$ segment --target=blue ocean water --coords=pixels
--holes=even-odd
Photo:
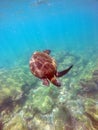
[[[86,0],[88,1],[82,0],[19,0],[21,1],[13,0],[15,1],[7,0],[3,0],[5,1],[0,1],[0,66],[3,67],[3,63],[8,64],[9,64],[10,61],[15,62],[15,60],[19,57],[21,57],[26,54],[25,52],[31,53],[36,50],[41,50],[49,48],[49,49],[54,50],[59,50],[57,51],[64,50],[76,50],[76,54],[79,51],[84,51],[90,47],[90,48],[94,49],[97,47],[98,43],[98,1],[96,0]]]
[[[98,0],[1,0],[0,3],[0,130],[33,130],[81,130],[98,130]],[[57,80],[58,85],[60,80],[61,86],[59,88],[51,83],[49,79],[50,86],[48,87],[42,84],[42,80],[34,77],[30,71],[29,62],[33,52],[37,50],[41,51],[46,49],[52,50],[51,56],[56,59],[57,65],[57,71],[63,70],[71,65],[73,65],[72,69],[65,76],[60,78],[56,77],[58,81]],[[48,78],[46,80],[46,81],[48,85]],[[54,76],[60,75],[58,73]]]

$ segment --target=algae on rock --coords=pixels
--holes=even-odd
[[[34,94],[31,93],[31,96],[29,96],[30,98],[28,102],[27,101],[27,105],[28,103],[32,104],[32,108],[35,110],[37,110],[41,113],[44,114],[52,111],[52,110],[54,103],[52,99],[49,94],[50,94],[50,92],[52,88],[48,88],[40,87],[34,91],[37,91],[32,93]]]
[[[8,123],[8,125],[7,123],[4,127],[4,130],[28,130],[26,124],[26,123],[22,118],[21,116],[17,115],[11,119]]]

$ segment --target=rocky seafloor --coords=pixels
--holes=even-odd
[[[33,76],[29,70],[28,59],[16,61],[15,66],[10,68],[1,68],[0,71],[0,130],[98,130],[98,60],[95,60],[98,58],[96,53],[92,51],[92,54],[90,58],[83,53],[78,54],[71,52],[61,51],[63,52],[57,52],[50,54],[57,60],[58,68],[59,70],[63,70],[72,64],[74,65],[70,72],[66,75],[60,79],[62,86],[58,88],[51,84],[49,87],[43,86],[41,81]]]

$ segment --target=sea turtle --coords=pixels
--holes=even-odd
[[[51,51],[50,50],[46,50],[42,52],[40,52],[38,51],[33,54],[30,60],[30,69],[33,75],[34,75],[39,78],[43,80],[43,84],[47,86],[49,85],[49,81],[56,86],[59,87],[61,86],[61,84],[57,79],[57,77],[60,77],[64,75],[71,69],[73,65],[72,65],[68,68],[60,72],[57,71],[57,67],[55,59],[54,59],[49,55]]]

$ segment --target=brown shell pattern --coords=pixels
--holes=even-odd
[[[43,52],[38,52],[34,53],[30,61],[30,68],[32,73],[36,76],[40,78],[49,78],[53,77],[56,73],[57,68],[56,65],[55,60],[53,59],[47,54]]]

